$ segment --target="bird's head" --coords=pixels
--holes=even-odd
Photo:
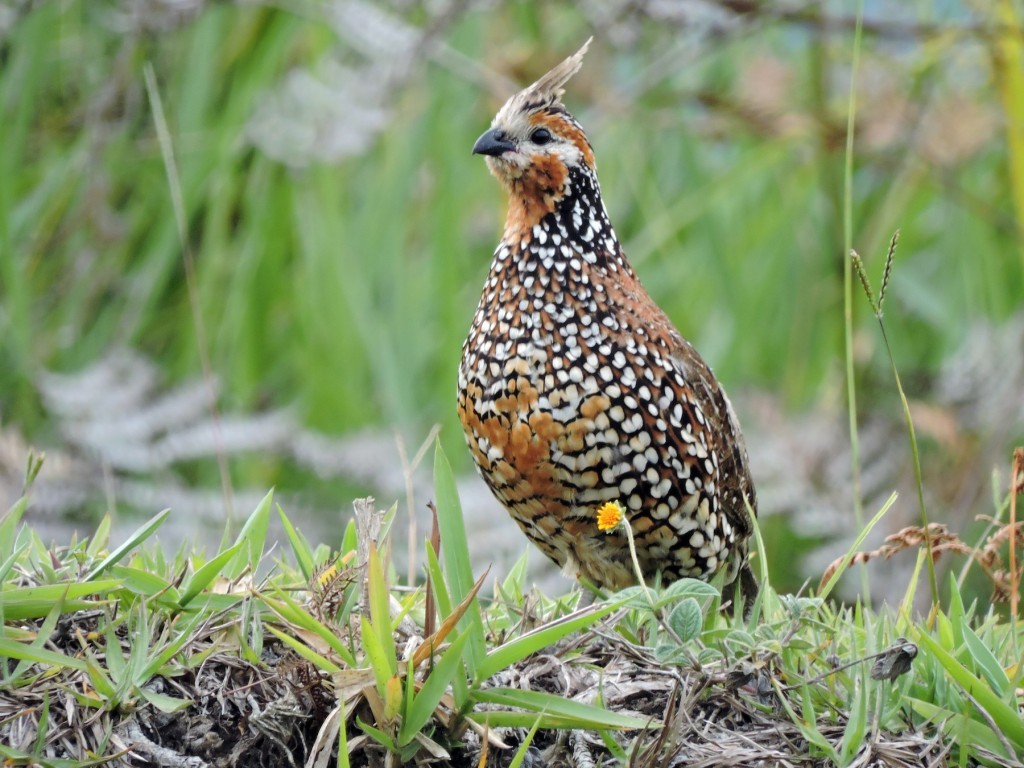
[[[589,38],[579,51],[565,60],[528,87],[511,97],[498,112],[489,128],[475,143],[472,153],[484,155],[490,170],[515,198],[536,208],[550,210],[563,194],[570,170],[582,166],[594,173],[596,166],[593,151],[584,131],[561,102],[565,83],[580,69],[583,57],[590,43]]]

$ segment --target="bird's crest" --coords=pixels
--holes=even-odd
[[[591,36],[577,52],[557,65],[535,82],[509,99],[499,112],[495,120],[496,124],[504,118],[510,118],[516,114],[529,113],[542,108],[561,107],[561,96],[565,93],[565,85],[581,68],[583,58],[593,38]]]

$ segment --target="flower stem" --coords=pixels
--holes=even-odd
[[[647,585],[641,568],[639,562],[632,530],[628,520],[624,516],[621,525],[625,530],[635,574],[638,582],[642,587],[652,608],[655,608],[655,601]]]

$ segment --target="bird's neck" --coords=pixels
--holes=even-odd
[[[593,171],[585,166],[571,168],[559,190],[545,190],[535,193],[523,187],[512,186],[503,242],[527,260],[538,258],[546,262],[579,261],[585,269],[598,268],[607,271],[622,271],[632,274],[602,201],[599,184]]]

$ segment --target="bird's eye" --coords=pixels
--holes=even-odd
[[[533,143],[537,145],[544,145],[548,143],[552,140],[552,135],[546,128],[539,128],[532,133],[530,138]]]

